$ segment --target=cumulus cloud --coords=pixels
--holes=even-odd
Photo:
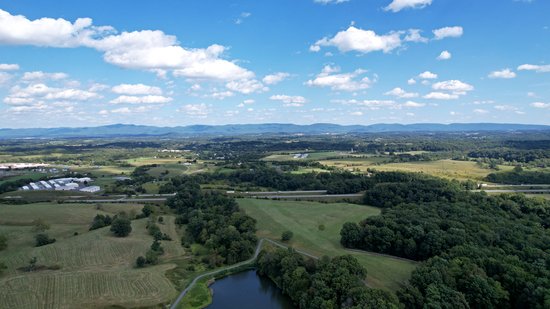
[[[374,81],[365,76],[361,77],[367,71],[360,69],[350,73],[339,73],[341,68],[328,65],[323,68],[323,69],[315,78],[306,82],[306,85],[317,87],[327,87],[333,90],[344,91],[354,91],[368,89]]]
[[[419,74],[418,77],[418,78],[423,79],[437,79],[438,77],[438,75],[429,71],[425,71],[425,72]]]
[[[111,104],[162,104],[171,102],[173,100],[172,98],[158,95],[135,96],[134,96],[122,95],[110,101]]]
[[[267,75],[262,79],[263,83],[267,84],[268,85],[274,85],[279,83],[289,77],[291,75],[288,73],[283,72],[280,72],[276,73]]]
[[[429,41],[428,38],[423,37],[421,34],[421,30],[417,29],[409,29],[408,32],[409,33],[405,36],[404,41],[409,42],[416,42],[425,43]]]
[[[423,96],[423,98],[427,99],[444,100],[451,100],[458,99],[459,97],[459,96],[455,94],[451,94],[440,92],[431,92],[428,94]]]
[[[443,50],[437,58],[437,60],[448,60],[452,58],[452,55],[449,51],[445,50],[444,52]]]
[[[433,84],[432,87],[435,90],[441,90],[453,92],[455,94],[464,94],[467,92],[474,90],[474,87],[471,85],[458,80],[447,80],[449,81],[444,81]]]
[[[516,77],[516,73],[512,71],[508,68],[498,71],[495,71],[491,72],[488,76],[489,78],[498,79],[511,79]]]
[[[279,95],[272,95],[269,100],[279,101],[283,102],[285,107],[300,107],[304,105],[307,101],[303,96],[299,96]]]
[[[8,71],[19,70],[19,65],[17,64],[0,64],[0,71]]]
[[[392,90],[385,93],[385,95],[389,95],[394,96],[401,98],[412,98],[417,97],[420,95],[417,93],[407,92],[401,88],[398,87],[393,89]]]
[[[22,80],[28,81],[39,80],[59,80],[68,78],[68,74],[60,72],[53,73],[49,73],[40,71],[34,71],[32,72],[25,72],[22,77]]]
[[[543,73],[550,72],[550,65],[538,65],[528,64],[519,65],[517,69],[520,71],[534,71],[538,73]]]
[[[379,35],[371,30],[365,30],[350,26],[347,30],[341,31],[331,38],[326,37],[318,41],[310,47],[310,51],[318,52],[323,47],[332,46],[343,52],[356,51],[362,53],[368,53],[376,51],[381,51],[385,53],[388,53],[401,46],[401,32],[394,32],[384,35]]]
[[[413,108],[418,108],[423,107],[427,104],[423,103],[420,103],[412,101],[408,101],[401,105],[404,107]]]
[[[546,109],[550,109],[550,103],[538,102],[533,102],[535,103],[531,103],[530,105],[535,108]]]
[[[262,84],[262,83],[254,79],[240,79],[242,80],[237,80],[231,81],[226,84],[226,87],[230,90],[238,92],[244,94],[249,94],[257,92],[267,91],[270,89],[266,87]]]
[[[28,105],[35,103],[39,100],[57,100],[80,101],[86,101],[91,99],[100,97],[97,93],[79,89],[67,88],[60,88],[50,87],[41,83],[28,85],[27,87],[14,86],[10,91],[9,95],[4,98],[4,103],[14,105]]]
[[[186,48],[180,45],[176,37],[157,30],[144,30],[128,32],[118,32],[111,26],[94,26],[90,18],[80,18],[73,22],[62,19],[43,18],[32,20],[20,15],[16,16],[0,9],[0,44],[19,45],[29,45],[45,47],[86,47],[95,49],[103,53],[103,58],[106,62],[123,68],[147,70],[164,76],[167,70],[171,70],[175,76],[179,76],[191,79],[202,79],[228,81],[254,78],[254,73],[238,65],[234,62],[222,58],[226,48],[220,45],[214,44],[206,48]]]
[[[423,8],[431,4],[433,0],[393,0],[388,6],[383,9],[387,11],[398,12],[404,9],[410,8],[413,9],[418,9]]]
[[[141,84],[120,84],[116,86],[112,87],[111,91],[116,94],[137,95],[161,95],[162,93],[161,88],[153,86],[146,85],[139,83]]]
[[[348,0],[314,0],[315,3],[324,4],[338,4],[350,1]]]
[[[435,40],[439,40],[450,37],[452,38],[461,37],[463,34],[463,28],[459,26],[455,26],[451,27],[445,27],[433,30],[434,38]]]
[[[206,118],[210,112],[210,110],[209,106],[203,103],[199,104],[188,104],[181,107],[178,111],[182,112],[192,117],[197,118]]]

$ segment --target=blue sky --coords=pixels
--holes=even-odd
[[[490,122],[550,124],[550,0],[367,0],[157,1],[60,1],[0,0],[0,128],[80,126],[126,123],[168,126],[199,124],[254,123],[278,122],[303,124],[325,122],[344,124],[450,122]]]

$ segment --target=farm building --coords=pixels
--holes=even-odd
[[[100,187],[98,186],[89,186],[87,187],[82,188],[78,191],[92,193],[98,192],[100,191]]]

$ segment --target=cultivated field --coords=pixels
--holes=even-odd
[[[256,218],[259,237],[265,237],[279,241],[283,231],[288,230],[293,231],[294,237],[288,244],[318,256],[326,255],[333,256],[345,254],[353,254],[363,266],[367,268],[368,274],[367,281],[370,286],[392,290],[396,290],[399,284],[407,280],[415,266],[415,263],[395,258],[363,253],[352,252],[344,249],[339,242],[339,233],[342,226],[345,222],[357,222],[367,217],[379,214],[380,210],[373,207],[341,203],[328,203],[281,201],[250,199],[239,199],[239,204],[249,216]],[[324,225],[324,230],[319,229],[319,225]]]
[[[7,268],[4,275],[0,277],[0,308],[102,308],[112,305],[132,307],[152,306],[170,301],[178,293],[164,274],[176,264],[165,264],[136,270],[133,265],[137,256],[144,255],[149,248],[153,239],[146,231],[146,219],[132,221],[132,233],[126,238],[117,238],[111,235],[108,227],[88,232],[89,225],[96,214],[106,214],[113,215],[121,211],[129,213],[138,213],[143,206],[135,204],[104,204],[99,211],[94,204],[67,204],[39,203],[24,205],[0,205],[0,233],[8,237],[8,249],[0,252],[0,261],[6,264]],[[164,216],[164,224],[159,225],[162,231],[172,237],[176,241],[162,241],[166,252],[162,259],[180,256],[185,253],[179,242],[173,216]],[[31,221],[38,218],[42,219],[52,227],[47,232],[49,236],[57,239],[56,243],[35,248]],[[21,272],[18,268],[27,265],[32,257],[37,257],[37,264],[60,269],[54,270],[44,270],[31,273]]]
[[[374,169],[380,171],[392,171],[415,172],[425,173],[431,175],[448,179],[467,180],[469,179],[481,181],[489,174],[495,171],[479,167],[476,162],[468,161],[443,160],[400,163],[381,163],[383,158],[369,158],[367,159],[337,160],[331,160],[319,161],[323,165],[336,167],[352,171],[358,171],[365,172],[369,169]],[[503,165],[498,167],[502,171],[512,170],[513,166],[505,166]]]

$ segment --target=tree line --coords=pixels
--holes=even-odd
[[[550,202],[542,199],[533,199],[520,195],[488,196],[484,193],[471,193],[445,180],[427,179],[423,176],[410,175],[416,180],[398,179],[388,183],[379,183],[365,193],[365,202],[384,207],[381,215],[368,218],[359,223],[347,222],[341,230],[341,242],[343,246],[393,255],[425,262],[414,271],[408,284],[398,292],[399,301],[407,308],[547,308],[550,304]]]

